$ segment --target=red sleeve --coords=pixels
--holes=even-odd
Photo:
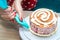
[[[15,0],[7,0],[9,6],[13,6],[12,5],[14,1]]]
[[[36,8],[37,0],[22,0],[21,4],[23,9],[26,10],[30,10],[34,8],[35,6]]]

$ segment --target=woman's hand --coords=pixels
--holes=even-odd
[[[1,17],[5,20],[9,20],[14,18],[16,16],[14,14],[16,13],[12,11],[14,10],[10,7],[8,7],[5,11],[4,9],[5,13],[1,14]]]
[[[15,0],[14,5],[15,10],[18,12],[21,22],[23,19],[23,12],[22,8],[21,3],[22,0]]]
[[[23,21],[23,16],[24,15],[20,14],[20,20]]]

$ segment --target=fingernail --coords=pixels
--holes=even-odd
[[[21,16],[20,20],[23,21],[22,17]]]

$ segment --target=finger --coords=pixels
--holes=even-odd
[[[1,17],[5,20],[9,20],[9,16],[5,15],[1,15]]]
[[[16,12],[14,12],[10,15],[10,19],[14,19],[15,15],[16,17]]]
[[[10,19],[14,19],[15,16],[11,16]]]
[[[20,17],[20,20],[23,21],[23,19],[24,18]]]

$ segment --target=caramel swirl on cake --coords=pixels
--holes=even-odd
[[[47,27],[52,27],[52,25],[56,23],[57,19],[57,18],[53,11],[52,10],[41,8],[43,9],[39,9],[33,12],[30,17],[31,18],[31,22],[32,22],[42,28]]]
[[[57,28],[57,21],[58,17],[55,13],[55,12],[52,11],[52,10],[44,8],[40,8],[42,9],[39,9],[33,12],[30,16],[30,27],[31,25],[30,30],[33,34],[40,36],[49,36],[53,34],[53,32],[54,34]]]

